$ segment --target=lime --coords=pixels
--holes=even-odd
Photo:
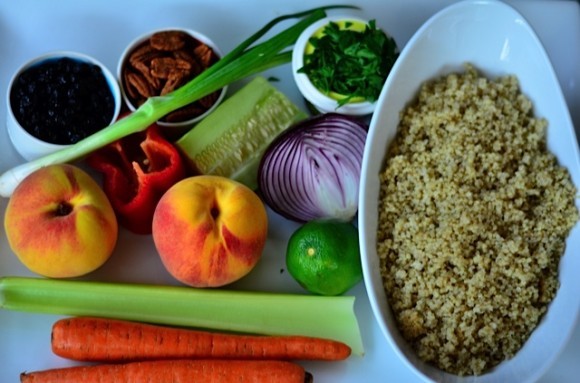
[[[312,220],[299,227],[291,236],[288,243],[286,257],[286,264],[289,272],[296,281],[309,292],[321,295],[341,295],[363,279],[360,258],[358,230],[351,222],[342,222],[331,220]]]

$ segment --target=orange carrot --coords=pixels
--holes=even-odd
[[[312,382],[312,376],[301,366],[292,362],[284,361],[211,360],[164,360],[160,361],[135,362],[123,364],[105,364],[59,368],[20,374],[20,383],[146,383],[182,383],[201,382],[224,383],[240,382],[249,383],[299,383]]]
[[[344,360],[352,353],[350,347],[342,342],[314,337],[298,336],[275,336],[245,335],[204,331],[155,325],[129,321],[89,317],[77,317],[58,320],[53,326],[51,342],[53,352],[62,357],[79,361],[102,362],[122,362],[167,359],[237,359],[286,360]]]

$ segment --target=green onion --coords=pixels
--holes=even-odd
[[[18,311],[45,313],[72,316],[93,316],[122,319],[169,325],[194,327],[239,332],[272,335],[300,335],[321,337],[341,341],[351,346],[353,355],[363,355],[364,351],[359,328],[354,311],[354,296],[328,297],[324,296],[241,291],[217,289],[198,289],[187,287],[64,280],[20,277],[2,277],[0,281],[0,308]]]
[[[169,94],[151,98],[130,115],[112,124],[108,127],[64,149],[10,169],[0,176],[0,195],[9,198],[20,181],[35,170],[48,165],[73,161],[82,157],[97,149],[128,135],[141,131],[167,114],[243,78],[286,63],[291,62],[291,52],[283,52],[285,48],[293,45],[303,30],[316,21],[326,16],[325,10],[336,8],[358,8],[353,6],[341,5],[333,5],[282,16],[275,18],[204,72],[180,88]],[[280,22],[292,18],[303,18],[302,20],[260,44],[252,45]]]

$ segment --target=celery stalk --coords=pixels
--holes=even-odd
[[[1,277],[0,282],[0,307],[11,310],[73,316],[86,315],[140,321],[160,324],[269,335],[300,335],[321,337],[342,341],[351,347],[353,355],[364,355],[364,350],[354,307],[355,298],[351,296],[337,296],[333,297],[280,293],[256,292],[216,289],[198,289],[189,287],[63,280],[22,277]]]
[[[18,184],[28,175],[39,168],[54,164],[74,161],[105,145],[131,134],[144,130],[147,126],[173,111],[243,78],[286,63],[291,60],[291,54],[282,50],[294,44],[303,30],[316,21],[326,16],[325,10],[336,8],[357,8],[352,6],[336,5],[317,8],[302,12],[278,17],[271,21],[212,66],[186,84],[167,95],[151,98],[129,116],[114,123],[108,127],[64,149],[10,169],[0,176],[0,196],[10,197]],[[256,45],[252,45],[280,22],[292,18],[303,18],[302,20],[265,41]]]

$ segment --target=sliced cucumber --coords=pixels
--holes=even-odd
[[[298,121],[307,117],[306,113],[302,111],[282,93],[264,78],[257,76],[225,101],[209,115],[177,141],[176,145],[200,173],[219,175],[234,179],[253,189],[258,188],[257,177],[259,162],[266,148],[279,133]]]

